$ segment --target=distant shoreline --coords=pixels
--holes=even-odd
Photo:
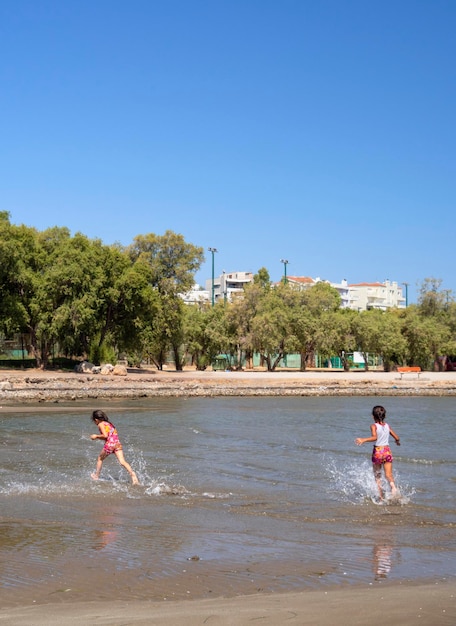
[[[36,403],[59,403],[98,399],[109,400],[163,397],[269,396],[456,396],[456,372],[422,372],[419,377],[415,374],[407,374],[402,377],[396,372],[363,371],[355,372],[309,370],[305,372],[287,371],[270,372],[258,371],[231,372],[186,370],[182,372],[145,369],[129,369],[126,376],[91,374],[79,374],[72,372],[32,370],[0,370],[0,406],[5,407]]]

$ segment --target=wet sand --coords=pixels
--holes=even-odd
[[[13,609],[0,610],[0,623],[9,626],[72,626],[81,624],[107,626],[147,625],[160,626],[245,626],[252,624],[315,626],[333,626],[338,623],[360,626],[385,622],[392,626],[414,626],[418,623],[424,626],[453,626],[456,622],[456,584],[446,582],[429,585],[411,585],[403,584],[371,586],[321,591],[307,591],[300,593],[287,593],[268,595],[258,594],[233,598],[221,598],[206,600],[171,602],[145,602],[141,601],[121,602],[100,602],[30,606]]]

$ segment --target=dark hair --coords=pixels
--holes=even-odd
[[[99,410],[94,410],[92,414],[92,420],[95,421],[99,420],[100,421],[105,421],[109,422],[109,420],[107,416],[103,411]]]
[[[372,414],[374,418],[375,422],[380,423],[384,422],[384,421],[386,417],[386,411],[384,407],[380,405],[377,405],[373,407]]]

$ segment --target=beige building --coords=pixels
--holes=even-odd
[[[392,307],[405,308],[406,302],[402,292],[402,287],[396,282],[391,282],[387,280],[383,283],[376,282],[370,283],[366,282],[349,285],[349,308],[359,311],[374,309],[385,310]]]

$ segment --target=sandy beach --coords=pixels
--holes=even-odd
[[[0,370],[0,404],[5,411],[8,406],[31,403],[62,403],[88,399],[107,399],[160,397],[231,396],[335,396],[339,395],[354,396],[417,396],[422,395],[451,396],[456,395],[456,372],[426,372],[405,374],[401,377],[397,372],[367,371],[349,371],[329,370],[298,372],[292,370],[271,372],[257,371],[229,372],[208,370],[201,373],[190,369],[180,372],[170,370],[160,371],[149,369],[129,369],[126,376],[91,374],[77,374],[73,372],[32,370]]]
[[[354,626],[364,626],[385,621],[392,626],[414,626],[418,623],[424,626],[453,626],[456,622],[456,586],[453,582],[428,585],[386,585],[357,588],[266,595],[260,594],[230,598],[217,598],[209,600],[170,602],[146,602],[142,601],[120,602],[100,602],[30,606],[0,611],[0,622],[6,626],[72,626],[78,624],[108,626],[146,625],[163,626],[245,626],[252,624],[317,626],[333,626],[337,623],[345,623]]]
[[[321,590],[305,590],[300,592],[258,593],[233,597],[219,592],[215,598],[192,599],[191,581],[188,590],[188,600],[147,601],[136,599],[133,588],[131,600],[89,601],[85,597],[76,602],[69,601],[63,593],[55,595],[50,604],[34,603],[29,596],[22,606],[10,607],[0,604],[0,624],[7,626],[68,626],[79,624],[111,626],[151,624],[158,626],[195,626],[199,625],[238,626],[261,623],[276,626],[288,624],[331,626],[341,621],[357,626],[386,621],[393,626],[406,626],[418,623],[427,626],[453,626],[456,622],[456,580],[443,578],[438,581],[369,582],[364,585],[327,587]],[[364,395],[369,396],[382,395],[434,395],[451,396],[456,394],[456,372],[424,372],[419,376],[410,374],[401,378],[397,372],[274,372],[217,372],[129,370],[127,376],[119,377],[56,372],[0,370],[0,404],[2,412],[47,409],[58,410],[76,400],[139,398],[170,396],[269,395]]]

